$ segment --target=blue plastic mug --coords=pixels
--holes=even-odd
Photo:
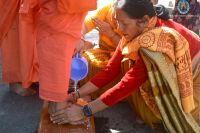
[[[87,60],[83,57],[80,56],[80,53],[76,53],[74,57],[72,59],[71,66],[71,70],[70,79],[71,79],[77,82],[81,80],[86,77],[86,76],[88,73],[88,64]]]

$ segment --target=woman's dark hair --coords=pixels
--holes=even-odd
[[[170,19],[169,12],[167,8],[164,7],[166,6],[160,5],[156,5],[154,6],[156,13],[156,15],[160,18],[164,20],[166,20]]]
[[[127,13],[130,18],[135,19],[139,19],[143,17],[144,15],[148,15],[150,17],[156,16],[158,13],[158,17],[162,19],[167,20],[167,18],[165,17],[167,16],[166,12],[161,12],[163,11],[167,11],[167,10],[164,6],[162,7],[156,7],[154,10],[153,2],[152,4],[151,0],[116,0],[114,4],[114,7],[120,9],[121,9]],[[168,13],[168,18],[169,16],[169,11]],[[163,16],[164,14],[165,16]]]

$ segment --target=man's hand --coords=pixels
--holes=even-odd
[[[111,37],[114,35],[115,35],[115,34],[112,28],[109,23],[108,23],[96,18],[94,18],[93,20],[92,18],[94,25],[95,25],[97,30],[102,34],[106,36]]]

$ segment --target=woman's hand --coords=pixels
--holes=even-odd
[[[74,53],[80,52],[81,54],[85,51],[89,49],[92,49],[94,46],[91,42],[83,40],[82,38],[76,45],[76,49]]]
[[[82,106],[75,104],[70,105],[68,108],[65,108],[61,110],[51,114],[50,118],[52,122],[58,124],[62,124],[69,123],[75,125],[80,124],[84,124],[85,122],[85,118],[86,118],[83,113],[82,108]]]
[[[109,23],[108,23],[96,18],[94,18],[93,21],[94,25],[98,28],[95,28],[102,34],[106,36],[111,37],[115,35],[115,33]]]

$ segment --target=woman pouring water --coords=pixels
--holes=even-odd
[[[140,98],[137,103],[134,103],[136,111],[141,118],[153,128],[158,127],[155,125],[164,124],[167,131],[172,133],[175,132],[200,132],[199,125],[196,123],[199,121],[192,111],[198,109],[199,105],[194,102],[193,95],[197,95],[198,88],[193,87],[193,79],[199,79],[199,62],[197,61],[194,72],[196,72],[193,78],[192,75],[192,67],[188,41],[183,36],[173,29],[161,26],[162,27],[157,27],[157,18],[152,3],[148,0],[118,0],[115,4],[115,16],[120,30],[123,34],[123,37],[118,46],[113,56],[105,68],[91,79],[88,83],[81,87],[79,92],[80,96],[85,96],[101,88],[115,78],[121,72],[121,62],[128,60],[135,61],[135,63],[125,74],[119,83],[108,90],[97,99],[82,107],[75,104],[68,108],[55,113],[51,115],[51,120],[55,123],[59,124],[76,122],[90,116],[95,113],[115,104],[133,92],[136,94],[132,97]],[[143,108],[137,105],[144,105]],[[198,41],[200,39],[195,36]],[[198,53],[199,49],[195,52]]]

